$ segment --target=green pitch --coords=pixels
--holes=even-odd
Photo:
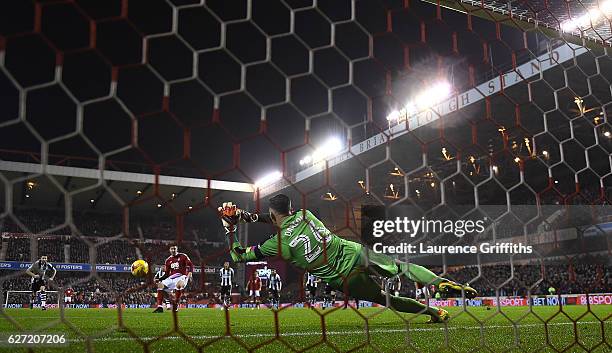
[[[66,309],[65,318],[61,322],[59,310],[5,309],[0,324],[0,334],[17,333],[16,325],[28,330],[38,330],[42,333],[65,333],[71,343],[69,347],[36,349],[35,352],[82,352],[89,345],[96,352],[143,352],[143,344],[148,344],[150,352],[197,352],[197,346],[204,346],[203,352],[240,352],[261,345],[257,352],[287,352],[293,350],[307,350],[311,352],[327,352],[355,350],[363,352],[409,352],[418,350],[424,352],[470,351],[483,352],[551,352],[555,351],[578,352],[587,351],[612,352],[612,306],[592,306],[590,313],[585,306],[567,306],[560,313],[558,307],[534,307],[532,314],[528,308],[505,308],[499,313],[496,309],[470,308],[464,312],[456,308],[451,309],[453,317],[449,324],[425,324],[426,317],[402,314],[376,308],[353,310],[313,310],[302,308],[290,308],[277,312],[267,309],[231,309],[227,312],[214,309],[183,309],[178,314],[176,323],[171,312],[151,314],[149,309],[128,309],[121,312],[123,322],[128,330],[118,330],[118,309]],[[0,348],[1,352],[27,351],[4,346]],[[228,326],[234,339],[225,336]],[[275,339],[277,325],[282,339]],[[131,335],[137,336],[142,340],[139,344]],[[8,316],[15,324],[8,322]]]

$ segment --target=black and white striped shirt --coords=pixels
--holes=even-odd
[[[384,280],[386,281],[386,289],[390,291],[399,291],[401,288],[401,281],[399,277],[395,277]]]
[[[270,275],[268,279],[268,288],[272,290],[280,291],[282,287],[282,282],[280,276],[277,274],[273,275]]]
[[[56,273],[56,268],[50,263],[46,261],[43,265],[40,260],[35,261],[37,262],[32,263],[28,269],[32,273],[40,276],[40,279],[46,280],[47,278],[54,277]],[[30,281],[33,282],[36,280],[33,276]]]
[[[229,269],[221,268],[220,270],[220,274],[221,286],[231,286],[233,282],[234,272],[233,268],[227,268]]]
[[[154,276],[154,279],[161,280],[161,278],[163,278],[165,274],[164,268],[162,267],[160,267],[157,271]]]
[[[317,283],[318,284],[316,276],[313,275],[309,273],[307,273],[306,276],[306,286],[309,287],[317,287]]]

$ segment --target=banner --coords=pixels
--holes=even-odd
[[[548,306],[571,305],[587,305],[587,295],[583,294],[567,294],[569,295],[554,296],[546,295],[527,297],[485,297],[465,300],[465,306],[487,306],[492,307],[496,306],[507,307],[520,307],[532,305],[533,306]],[[588,294],[588,303],[591,305],[612,305],[612,294],[607,293],[603,294]],[[429,305],[439,307],[463,306],[463,299],[459,298],[452,298],[443,300],[429,299]],[[425,300],[419,300],[420,302],[425,303]]]
[[[92,271],[92,264],[74,263],[52,263],[58,271],[67,271],[88,272]],[[124,273],[131,272],[131,265],[119,264],[96,264],[95,267],[96,272],[111,272]],[[9,270],[25,270],[32,264],[29,262],[7,261],[0,261],[0,269]],[[213,267],[204,267],[204,273],[216,273],[217,269]],[[201,273],[202,269],[199,267],[194,267],[194,273]]]
[[[91,272],[92,268],[92,264],[72,263],[53,263],[53,266],[59,271],[68,271]],[[95,267],[97,272],[130,272],[131,267],[130,265],[112,264],[96,264]],[[11,270],[23,270],[28,268],[32,264],[29,262],[7,261],[0,261],[0,269]]]
[[[584,293],[575,295],[549,296],[535,296],[530,299],[523,297],[499,297],[499,302],[497,297],[485,297],[466,300],[465,305],[472,307],[493,307],[497,306],[506,307],[523,307],[528,306],[530,301],[533,306],[559,306],[560,300],[562,305],[586,305],[587,301],[587,297]],[[443,300],[429,299],[429,306],[446,307],[463,307],[463,299],[452,298]],[[612,305],[612,293],[588,295],[588,301],[590,305]],[[65,304],[64,308],[78,309],[93,308],[98,309],[102,308],[117,309],[117,304],[109,303],[105,304]],[[209,303],[189,303],[187,304],[181,304],[179,308],[200,309],[210,308],[219,309],[223,309],[224,305]],[[129,303],[121,305],[123,309],[148,309],[153,307],[149,304],[138,304]],[[320,302],[315,303],[314,307],[320,308],[327,307],[344,307],[344,301],[338,300],[331,304]],[[28,308],[29,304],[13,303],[1,304],[0,307],[9,308]],[[359,308],[378,307],[383,307],[383,305],[366,301],[359,301]],[[231,304],[229,308],[253,308],[257,305],[249,303]],[[308,306],[303,303],[282,303],[280,307],[286,307],[303,308]],[[47,308],[58,308],[59,304],[48,304]],[[352,306],[357,305],[353,299],[348,302]],[[262,303],[261,308],[271,307],[270,305]],[[33,308],[40,308],[40,304],[35,304]],[[421,303],[425,303],[425,300],[420,300]]]
[[[588,298],[588,303],[591,305],[612,305],[612,294],[595,294],[593,295],[589,295]],[[584,305],[588,304],[587,303],[587,296],[585,295],[578,295],[577,298],[577,304]]]

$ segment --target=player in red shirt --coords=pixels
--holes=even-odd
[[[66,289],[64,293],[65,304],[69,304],[72,303],[72,297],[74,296],[74,292],[72,288],[70,288],[70,287]]]
[[[257,270],[255,270],[252,274],[252,278],[248,281],[247,285],[249,292],[249,296],[251,297],[251,301],[256,304],[257,308],[259,308],[260,302],[260,293],[262,286],[261,280],[257,274]]]
[[[154,281],[158,284],[157,295],[157,307],[153,313],[159,313],[163,312],[163,300],[164,292],[169,294],[174,293],[174,311],[177,311],[180,298],[190,279],[192,280],[193,264],[187,255],[183,253],[179,253],[176,244],[169,247],[170,255],[165,262],[165,268],[164,275]]]

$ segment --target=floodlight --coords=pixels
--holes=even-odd
[[[281,179],[283,174],[279,171],[274,171],[266,175],[255,182],[255,186],[259,188],[267,186]]]

